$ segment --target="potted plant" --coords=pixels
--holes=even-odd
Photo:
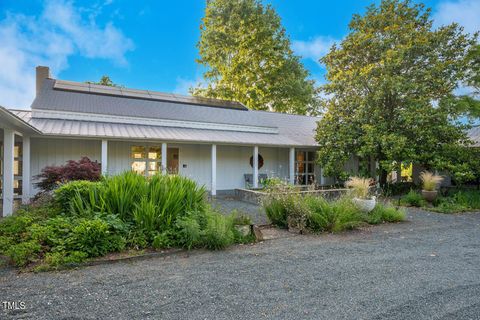
[[[438,190],[437,189],[441,182],[442,182],[443,178],[442,176],[434,174],[428,171],[425,171],[420,174],[420,178],[422,182],[422,195],[424,199],[430,202],[433,202],[436,198],[438,194]]]
[[[370,187],[371,179],[356,177],[350,177],[348,181],[345,184],[346,187],[350,189],[353,196],[352,202],[362,211],[367,212],[367,213],[373,210],[376,204],[376,199],[374,196],[370,196]]]

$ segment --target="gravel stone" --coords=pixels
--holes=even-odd
[[[211,200],[212,206],[217,209],[224,214],[228,214],[235,210],[240,214],[248,215],[252,220],[254,224],[260,225],[269,224],[268,219],[263,209],[258,205],[239,200],[233,197],[229,196],[217,196],[215,199]]]
[[[383,225],[339,234],[303,235],[266,241],[252,245],[239,245],[219,252],[199,250],[150,259],[86,267],[69,271],[19,274],[11,268],[0,269],[0,289],[1,301],[25,301],[26,310],[0,310],[0,318],[5,319],[328,319],[480,319],[480,214],[446,215],[415,210],[409,210],[409,222]]]

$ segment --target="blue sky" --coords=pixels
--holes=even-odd
[[[199,26],[206,0],[154,1],[129,1],[125,0],[85,1],[52,0],[42,1],[0,0],[0,105],[15,108],[28,108],[33,98],[35,89],[34,66],[39,65],[49,65],[55,78],[78,81],[97,80],[104,74],[108,74],[116,82],[128,87],[180,93],[187,93],[189,87],[201,80],[202,69],[196,64],[197,52],[196,45],[200,33]],[[328,49],[332,43],[342,38],[348,31],[348,24],[353,13],[362,13],[372,0],[319,1],[311,0],[264,0],[276,9],[291,39],[295,52],[303,57],[303,61],[314,79],[321,83],[323,79],[324,69],[317,61]],[[480,29],[480,0],[429,0],[423,2],[432,9],[437,26],[455,21],[462,24],[469,33]]]

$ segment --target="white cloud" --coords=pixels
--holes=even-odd
[[[293,41],[292,44],[293,49],[296,53],[304,58],[312,59],[316,62],[319,62],[319,59],[329,52],[331,47],[337,40],[331,37],[325,36],[319,36],[307,41],[297,40]]]
[[[456,0],[458,1],[447,0],[439,3],[434,13],[433,19],[434,19],[435,26],[447,25],[453,22],[457,23],[464,27],[466,32],[473,33],[480,30],[480,0]]]
[[[207,85],[202,76],[198,75],[197,75],[195,79],[181,77],[177,77],[176,82],[176,86],[173,92],[179,94],[186,95],[190,95],[189,90],[191,89],[189,88],[194,88],[199,86],[204,87]]]
[[[128,65],[124,54],[134,48],[133,42],[110,22],[103,26],[99,26],[95,19],[101,8],[97,8],[97,12],[86,15],[89,11],[74,6],[71,2],[50,0],[45,3],[42,13],[37,16],[28,16],[17,13],[7,13],[6,18],[0,22],[0,60],[2,64],[0,71],[0,105],[18,108],[28,108],[33,100],[35,92],[35,65],[48,65],[56,75],[68,67],[68,59],[73,55],[78,55],[93,59],[97,58],[109,60],[117,65],[124,66]]]

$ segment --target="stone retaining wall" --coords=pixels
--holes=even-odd
[[[258,190],[242,189],[235,189],[235,195],[237,199],[243,201],[254,204],[261,204],[262,199],[267,196],[266,192]],[[346,193],[347,189],[327,189],[325,190],[310,190],[294,192],[292,193],[303,195],[308,195],[321,196],[329,200],[333,200],[337,199],[341,196]]]

